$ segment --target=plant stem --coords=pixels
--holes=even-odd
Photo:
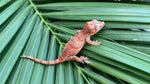
[[[39,12],[36,7],[33,3],[32,0],[29,0],[30,3],[33,8],[34,8],[36,14],[37,13],[41,19],[45,24],[46,26],[54,36],[60,45],[64,45],[62,43],[57,36],[56,36],[54,31],[49,27],[47,22],[42,16]]]
[[[86,77],[83,73],[80,67],[73,61],[74,64],[78,70],[79,73],[81,74],[88,84],[90,84],[90,83]]]

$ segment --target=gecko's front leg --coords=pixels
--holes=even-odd
[[[91,42],[90,37],[89,35],[86,39],[86,42],[93,45],[99,45],[101,43],[99,42],[96,40],[97,41],[92,41]]]

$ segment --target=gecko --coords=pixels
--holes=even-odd
[[[93,45],[98,45],[101,43],[96,40],[97,41],[92,41],[91,42],[90,37],[99,31],[104,27],[105,23],[101,21],[98,21],[95,19],[91,21],[87,21],[85,25],[82,30],[77,30],[76,33],[77,33],[74,37],[70,37],[72,38],[66,43],[62,53],[58,58],[58,59],[51,61],[45,61],[38,59],[37,59],[33,57],[24,55],[25,56],[20,56],[22,57],[30,59],[42,64],[50,65],[52,64],[56,64],[66,61],[74,60],[78,62],[80,62],[84,64],[84,60],[87,60],[88,58],[83,56],[79,57],[75,56],[78,54],[85,44],[86,43]]]

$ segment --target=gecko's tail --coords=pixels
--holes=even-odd
[[[58,59],[51,61],[45,61],[38,59],[37,59],[33,57],[24,55],[25,56],[21,56],[21,57],[30,59],[39,63],[48,65],[60,63]]]

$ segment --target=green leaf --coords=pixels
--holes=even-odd
[[[128,47],[135,49],[147,54],[150,54],[149,45],[150,44],[145,43],[141,42],[143,43],[139,42],[141,43],[135,42],[123,42],[119,43],[121,44]],[[136,45],[135,46],[135,44],[136,44]]]
[[[4,1],[0,1],[0,7],[2,7],[12,1],[10,0],[2,0]]]
[[[120,7],[125,8],[129,7],[130,8],[145,8],[149,9],[149,6],[147,5],[131,4],[129,5],[130,4],[120,3],[116,3],[106,2],[108,3],[104,2],[98,2],[100,3],[94,2],[83,2],[85,3],[79,2],[71,2],[67,3],[56,3],[42,4],[38,4],[37,7],[39,9],[54,10],[72,10],[73,9],[74,10],[84,8],[91,7],[95,7],[99,8],[97,7],[102,8],[103,7],[114,8],[118,7],[119,8]]]
[[[102,62],[106,64],[108,64],[112,66],[114,66],[121,69],[125,70],[129,73],[130,71],[130,73],[134,73],[141,77],[146,79],[149,80],[149,77],[150,75],[145,72],[130,66],[123,63],[118,62],[110,59],[106,57],[100,56],[99,55],[87,50],[82,50],[81,53],[86,55],[87,56],[91,59],[96,60]]]
[[[57,19],[74,20],[89,20],[97,18],[98,20],[111,21],[129,22],[131,22],[149,23],[149,13],[148,11],[149,9],[148,5],[138,5],[132,4],[127,6],[127,4],[118,4],[116,7],[114,3],[106,3],[102,2],[104,3],[74,3],[70,3],[58,5],[57,6],[57,8],[55,8],[56,6],[56,5],[52,4],[52,7],[55,7],[53,8],[58,10],[59,7],[61,7],[60,10],[65,10],[67,11],[51,12],[46,12],[41,14],[44,16],[50,18]],[[78,6],[82,8],[74,8],[75,5],[75,7]],[[70,6],[69,10],[68,8],[67,10],[68,6]],[[137,7],[135,9],[135,6],[139,6]],[[70,5],[73,5],[72,8]],[[110,5],[112,7],[109,7]],[[140,10],[142,11],[137,11]],[[108,4],[109,6],[107,6]],[[77,4],[79,5],[76,5]],[[144,7],[141,7],[142,6]]]
[[[61,63],[57,65],[56,70],[56,78],[55,83],[58,84],[65,84],[65,68],[64,63]],[[62,46],[60,46],[59,49],[58,56],[60,56],[62,52]]]
[[[140,83],[145,84],[146,84],[150,81],[144,79],[140,77],[139,78],[135,75],[131,73],[130,74],[128,73],[124,70],[122,70],[118,68],[105,64],[101,62],[99,62],[92,60],[87,60],[89,61],[85,61],[87,62],[93,67],[97,69],[107,73],[111,75],[124,80],[131,83],[142,84]]]
[[[48,24],[53,27],[54,27],[54,28],[59,30],[60,31],[71,34],[75,34],[75,31],[72,31],[72,29],[69,29],[65,27],[60,26],[53,24]]]
[[[109,39],[110,37],[112,40],[116,40],[129,41],[142,41],[149,42],[150,40],[149,41],[150,37],[150,33],[148,32],[140,31],[136,31],[122,30],[103,30],[105,31],[101,31],[101,32],[97,34],[101,36]]]
[[[4,21],[6,21],[16,10],[17,12],[17,9],[26,1],[24,0],[19,0],[15,2],[7,8],[2,12],[1,13],[0,17],[1,21],[0,19],[0,25],[4,23]]]
[[[36,57],[37,56],[40,43],[41,41],[42,33],[41,29],[42,31],[42,27],[38,26],[38,24],[42,25],[42,22],[38,23],[40,22],[37,22],[34,27],[34,31],[33,29],[31,36],[27,45],[26,48],[25,52],[22,54],[25,55]],[[34,67],[34,62],[33,62],[30,60],[29,59],[27,60],[24,59],[24,60],[20,62],[24,62],[22,63],[22,67],[20,71],[21,75],[20,73],[18,77],[17,83],[29,83],[30,81],[32,71]],[[36,28],[39,28],[37,31]]]
[[[81,74],[81,71],[74,66],[73,70],[74,72],[74,78],[75,82],[74,80],[75,84],[85,84],[84,81],[84,80]]]
[[[55,77],[55,72],[56,68],[55,65],[50,65],[52,66],[45,66],[45,70],[43,78],[43,82],[41,83],[45,84],[49,83],[54,84],[55,80],[54,81]],[[55,38],[53,37],[55,36],[51,36],[49,48],[47,59],[48,60],[55,60],[56,58],[57,53],[56,55],[57,52],[57,50],[56,46],[57,48],[57,43]]]
[[[57,1],[49,1],[50,3],[45,2],[40,2],[29,0],[28,1],[24,0],[5,0],[0,2],[0,12],[1,10],[0,19],[0,72],[0,78],[1,84],[18,84],[22,83],[51,84],[78,84],[109,83],[124,84],[128,83],[139,84],[146,84],[150,82],[149,76],[150,76],[149,66],[150,61],[149,48],[149,32],[147,32],[150,27],[149,13],[150,6],[139,2],[135,4],[130,3],[102,2],[67,2],[51,3]],[[88,64],[77,63],[76,61],[69,61],[63,62],[59,64],[53,65],[44,65],[28,59],[19,57],[23,55],[28,55],[43,60],[51,61],[56,59],[60,56],[62,52],[66,42],[70,40],[71,36],[75,35],[77,29],[80,30],[82,29],[87,21],[91,21],[92,19],[96,19],[105,22],[105,27],[97,34],[92,36],[90,40],[97,40],[102,43],[98,46],[86,44],[81,51],[77,56],[86,56],[90,59],[84,61]],[[139,31],[135,31],[136,28]]]
[[[8,43],[13,37],[15,34],[19,29],[22,24],[31,10],[31,6],[25,7],[25,9],[23,5],[23,7],[24,9],[21,8],[19,12],[18,10],[18,13],[11,21],[6,27],[4,26],[6,28],[2,28],[3,30],[0,34],[0,44],[1,48],[0,49],[0,54],[4,48],[5,48]]]
[[[6,80],[14,66],[16,62],[20,56],[21,51],[22,52],[24,45],[25,47],[26,42],[29,37],[30,34],[32,30],[32,26],[33,27],[35,22],[35,18],[38,16],[35,15],[31,18],[26,19],[31,21],[27,22],[24,23],[26,24],[24,24],[21,30],[19,30],[19,31],[13,39],[7,46],[4,50],[0,55],[1,59],[0,66],[0,72],[1,70],[0,75],[0,80],[2,84],[6,82]]]
[[[91,71],[86,69],[86,70],[82,68],[80,68],[82,71],[88,75],[96,80],[100,83],[107,84],[115,84],[115,83],[109,80],[104,77],[97,74]]]
[[[114,29],[149,29],[150,27],[150,25],[147,23],[141,23],[127,22],[113,22],[105,21],[106,26],[105,24],[104,29],[107,28],[108,28],[111,29],[109,28]],[[79,29],[80,27],[80,29],[84,27],[82,26],[84,26],[86,21],[58,21],[53,23],[55,23],[55,24],[68,27],[75,28]]]
[[[48,48],[49,38],[49,32],[47,28],[45,27],[43,27],[43,23],[39,25],[41,26],[39,27],[43,28],[42,39],[41,44],[40,42],[39,54],[38,52],[37,58],[40,59],[45,60],[47,55]],[[42,79],[44,71],[44,66],[40,64],[36,63],[34,67],[32,75],[31,80],[35,80],[34,81],[30,81],[30,83],[41,84],[42,83]]]
[[[66,78],[65,84],[74,84],[74,80],[73,71],[73,66],[71,62],[67,63],[65,63],[66,67],[65,68],[65,72],[67,72],[65,75],[65,80]]]

